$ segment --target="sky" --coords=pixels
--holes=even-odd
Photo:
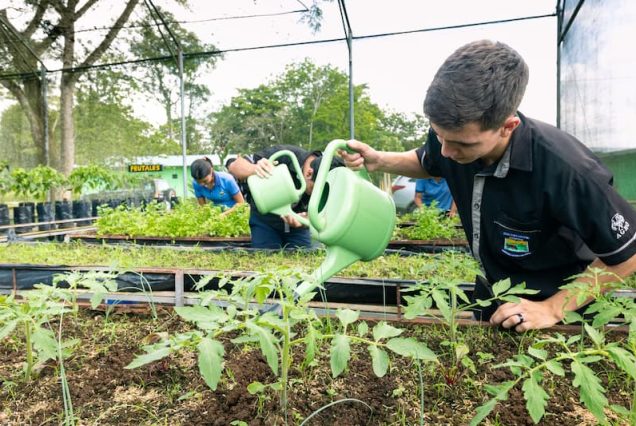
[[[449,54],[465,43],[479,39],[489,39],[501,41],[516,49],[524,57],[530,68],[530,81],[520,110],[529,116],[554,124],[556,120],[556,16],[510,23],[356,40],[353,44],[353,84],[366,84],[372,101],[387,110],[410,114],[422,112],[422,104],[427,88],[437,69]],[[178,8],[172,0],[153,0],[156,5],[171,10],[187,29],[197,34],[201,40],[223,50],[344,37],[344,32],[337,1],[322,4],[324,13],[321,30],[314,34],[305,23],[299,22],[300,14],[282,14],[310,4],[310,0],[189,0],[190,10]],[[555,10],[557,0],[447,0],[440,2],[417,0],[345,0],[354,36],[362,36],[550,14]],[[239,88],[253,88],[283,73],[286,65],[303,61],[306,57],[318,65],[331,65],[348,73],[348,54],[345,42],[331,43],[227,53],[214,69],[204,75],[200,81],[212,91],[210,103],[206,108],[212,110],[229,101]],[[104,17],[122,10],[122,0],[101,2],[101,8],[88,15],[78,28],[107,24]],[[156,123],[164,121],[161,106],[134,99],[135,110],[143,118]],[[218,19],[258,14],[279,15],[236,19]],[[87,38],[91,32],[81,34]]]
[[[505,42],[520,52],[530,66],[530,82],[520,110],[528,115],[554,124],[556,120],[556,17],[458,29],[358,40],[353,43],[353,80],[355,84],[367,84],[372,100],[384,108],[405,113],[421,113],[426,90],[439,66],[455,49],[470,41],[486,38]],[[346,0],[346,5],[354,36],[378,34],[550,14],[555,11],[555,0],[516,1],[510,0],[469,1],[465,0],[448,0],[436,3],[418,0]],[[213,94],[215,106],[227,102],[236,92],[236,87],[254,87],[283,72],[286,64],[309,58],[317,64],[331,64],[348,73],[348,54],[345,42],[229,53],[205,79]],[[343,37],[344,33],[337,2],[324,4],[324,17],[321,31],[313,35],[305,24],[298,23],[298,15],[209,22],[188,25],[188,29],[196,32],[202,39],[211,41],[221,49],[241,48],[300,41]],[[298,0],[271,1],[236,0],[232,2],[216,2],[213,11],[206,0],[192,0],[192,9],[199,18],[264,13],[298,9]],[[186,13],[183,18],[193,18]]]

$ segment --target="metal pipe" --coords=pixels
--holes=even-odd
[[[48,104],[48,84],[46,76],[47,72],[46,66],[42,65],[40,75],[41,73],[41,89],[42,103],[43,125],[44,150],[45,164],[46,166],[50,166],[50,156],[49,135]],[[47,193],[47,201],[50,201],[50,190],[48,195]]]
[[[354,98],[353,75],[353,71],[352,48],[352,43],[351,32],[347,36],[347,42],[349,58],[349,110],[350,132],[350,139],[355,139],[355,131],[354,108]]]
[[[186,132],[185,109],[184,71],[183,58],[183,52],[181,48],[179,48],[178,53],[179,74],[180,84],[180,94],[181,116],[181,136],[182,150],[183,172],[183,192],[182,196],[185,200],[187,193],[187,168],[186,159],[187,151],[186,149],[187,145]]]

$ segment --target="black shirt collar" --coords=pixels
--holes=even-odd
[[[519,112],[517,114],[521,121],[518,127],[513,131],[508,148],[510,150],[509,159],[509,167],[523,171],[531,172],[533,168],[532,149],[532,141],[531,128],[527,118]],[[505,152],[502,161],[506,158]]]
[[[491,175],[498,178],[505,178],[511,168],[523,171],[532,171],[532,145],[531,130],[525,116],[520,113],[516,113],[522,121],[519,125],[513,132],[509,142],[501,158],[493,164],[483,169],[480,174],[485,175]]]

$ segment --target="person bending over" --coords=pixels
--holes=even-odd
[[[540,291],[536,296],[521,298],[519,303],[505,303],[477,313],[494,324],[520,331],[550,327],[563,319],[566,311],[576,310],[590,301],[579,305],[574,294],[559,288],[590,267],[600,268],[624,278],[636,272],[636,210],[612,188],[613,176],[593,153],[573,136],[553,126],[526,116],[518,111],[529,77],[529,70],[523,58],[505,43],[483,40],[462,46],[448,57],[438,70],[427,92],[424,103],[424,112],[431,124],[426,143],[420,148],[406,152],[382,152],[358,141],[349,141],[347,145],[357,153],[340,153],[349,167],[358,168],[365,165],[369,171],[377,170],[414,177],[443,177],[447,181],[474,257],[479,263],[483,276],[477,279],[474,297],[480,299],[491,298],[489,284],[508,278],[515,284],[525,282],[528,288]],[[605,283],[616,278],[603,275],[598,278]]]
[[[257,175],[261,177],[268,177],[274,165],[267,159],[277,152],[283,150],[290,150],[296,158],[302,170],[302,178],[306,183],[306,189],[300,200],[291,208],[294,212],[306,218],[308,205],[318,170],[322,161],[322,155],[320,151],[308,151],[292,145],[276,145],[255,153],[250,157],[239,157],[229,163],[228,170],[239,182],[244,182],[250,175]],[[309,229],[301,224],[297,219],[290,215],[286,216],[280,216],[273,214],[260,214],[248,192],[247,197],[250,204],[250,214],[249,223],[251,234],[251,245],[255,248],[275,249],[286,248],[312,248],[312,241]],[[282,155],[277,161],[288,168],[297,188],[301,187],[300,182],[296,174],[290,158]],[[345,165],[340,158],[333,158],[330,169]]]

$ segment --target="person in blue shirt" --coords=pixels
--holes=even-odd
[[[238,205],[245,202],[242,194],[236,181],[230,173],[214,171],[212,162],[208,157],[195,160],[191,165],[191,175],[193,179],[193,185],[194,193],[200,205],[204,205],[209,200],[214,204],[220,206],[226,210],[225,214],[232,210]]]
[[[430,206],[435,200],[437,208],[443,211],[448,215],[452,217],[456,214],[456,207],[445,179],[438,177],[434,177],[432,178],[427,178],[417,179],[416,184],[414,203],[419,209],[423,205]]]

